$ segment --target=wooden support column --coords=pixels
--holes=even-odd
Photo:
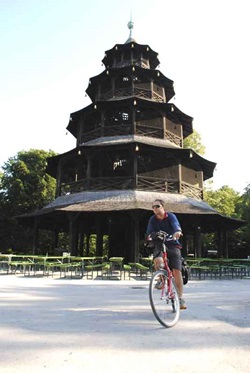
[[[103,109],[101,112],[101,137],[105,136],[105,122],[104,124],[105,120],[105,112]]]
[[[86,256],[89,256],[90,254],[90,233],[87,233],[86,236]]]
[[[178,193],[182,194],[181,193],[182,177],[182,172],[181,167],[182,167],[180,163],[178,166]]]
[[[200,226],[196,225],[194,229],[194,249],[195,257],[200,257],[202,256],[201,247],[201,230]]]
[[[140,150],[139,145],[137,144],[132,144],[132,147],[131,152],[133,155],[133,175],[134,185],[134,189],[136,189],[138,184],[138,154]]]
[[[79,245],[78,250],[79,248],[79,254],[80,256],[84,256],[84,232],[81,231],[79,234]]]
[[[187,246],[187,241],[186,234],[184,233],[181,239],[182,243],[182,246],[181,253],[184,258],[186,258],[188,253]]]
[[[36,216],[34,219],[33,231],[33,235],[32,250],[32,254],[35,255],[37,251],[37,245],[39,232],[38,225],[38,219]]]
[[[166,117],[164,115],[162,119],[163,119],[162,126],[163,124],[163,138],[166,139],[167,135],[166,121]]]
[[[132,116],[132,134],[134,134],[135,136],[136,132],[136,109],[134,106],[132,109],[132,114],[131,112]]]
[[[78,131],[77,136],[77,146],[79,146],[82,142],[82,138],[84,123],[84,119],[82,116],[79,121]]]
[[[133,219],[131,219],[130,239],[130,245],[129,250],[130,252],[128,253],[129,259],[130,260],[133,262],[138,262],[139,260],[139,219],[135,218],[137,217],[135,215]]]
[[[70,251],[71,255],[77,255],[78,242],[77,231],[77,224],[76,224],[78,216],[81,214],[79,213],[73,212],[67,214],[69,219],[69,241],[70,241],[69,243]]]
[[[57,230],[55,231],[53,231],[53,237],[54,237],[53,242],[53,246],[54,250],[56,248],[58,248],[58,235],[59,235]]]
[[[87,168],[86,172],[87,186],[88,190],[90,188],[90,184],[91,172],[91,157],[89,152],[87,151],[86,150],[85,154],[87,161]]]
[[[128,230],[130,240],[129,241],[129,246],[127,249],[127,255],[128,261],[133,262],[137,262],[139,261],[140,249],[140,222],[142,217],[144,213],[143,211],[131,211],[129,215],[130,215],[130,217],[129,222],[130,220],[129,228],[129,232]]]
[[[153,98],[154,88],[154,82],[152,79],[150,82],[150,98],[152,99]]]
[[[96,218],[96,233],[97,237],[96,242],[96,256],[102,256],[103,254],[103,237],[102,228],[101,219],[98,215]]]
[[[115,80],[113,76],[111,79],[111,83],[112,97],[115,97]]]
[[[224,258],[229,258],[229,254],[228,239],[228,233],[225,231],[223,231],[223,240],[224,254]]]
[[[228,258],[228,244],[227,235],[226,231],[222,230],[218,230],[217,234],[218,238],[218,253],[219,257]]]

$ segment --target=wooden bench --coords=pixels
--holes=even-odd
[[[124,264],[123,267],[124,277],[124,281],[126,277],[126,273],[128,273],[129,281],[131,277],[131,269],[132,269],[131,265],[127,264]]]
[[[140,263],[137,262],[133,263],[130,262],[129,265],[131,266],[131,270],[135,269],[136,276],[140,276],[141,279],[147,279],[148,277],[149,267],[145,266]]]
[[[148,275],[149,267],[145,266],[140,263],[136,263],[136,267],[138,271],[139,269],[139,273],[142,280],[144,277],[147,281]]]
[[[105,279],[110,279],[111,277],[111,264],[109,263],[105,263],[102,268],[102,279],[107,278]]]
[[[94,274],[95,270],[97,273],[97,277],[100,276],[104,277],[103,276],[103,271],[108,263],[104,262],[105,263],[99,263],[86,265],[84,268],[86,271],[87,279],[93,279]]]
[[[65,278],[68,271],[69,272],[71,273],[71,278],[73,278],[73,273],[74,271],[76,277],[78,272],[78,277],[83,277],[82,264],[78,262],[71,262],[69,263],[63,263],[59,265],[60,273],[60,277],[61,279],[62,275],[63,272]]]
[[[24,276],[25,275],[27,271],[29,276],[30,274],[31,268],[33,267],[34,263],[32,260],[29,259],[25,261],[21,260],[11,260],[9,264],[9,268],[11,272],[16,274],[16,271],[19,270],[21,271],[19,272],[23,272]]]

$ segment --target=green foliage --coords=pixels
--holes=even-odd
[[[201,141],[201,137],[199,133],[195,130],[194,129],[193,133],[186,138],[185,139],[183,143],[183,147],[187,149],[192,149],[196,152],[201,155],[204,155],[206,150],[205,146],[203,145]]]
[[[40,150],[31,149],[30,151],[21,151],[16,156],[11,158],[2,166],[3,172],[1,176],[0,182],[1,196],[5,205],[8,205],[15,214],[29,212],[44,206],[54,198],[56,180],[46,173],[47,162],[47,158],[57,154],[51,151],[47,152]]]
[[[0,246],[1,251],[11,248],[15,251],[19,251],[25,252],[31,248],[32,236],[32,231],[29,229],[24,230],[18,223],[15,217],[22,214],[36,210],[41,208],[54,199],[56,183],[55,179],[46,173],[47,162],[47,158],[57,154],[52,151],[47,152],[42,150],[31,149],[31,150],[18,152],[16,156],[9,158],[2,167],[2,171],[0,175]]]
[[[241,198],[241,203],[239,209],[241,212],[242,218],[248,223],[242,229],[242,233],[246,243],[247,253],[247,255],[250,255],[250,183],[245,189],[245,191]]]
[[[91,256],[96,256],[96,249],[97,235],[95,234],[91,234],[89,238],[89,253],[85,253],[87,256],[87,254]],[[103,256],[104,256],[108,257],[109,255],[108,248],[109,250],[108,239],[108,235],[104,235],[103,238]],[[85,236],[85,248],[87,245],[87,236]]]
[[[223,215],[231,217],[240,219],[247,220],[247,213],[244,215],[244,211],[249,213],[249,221],[248,225],[228,233],[228,242],[229,256],[237,258],[242,257],[246,257],[248,254],[247,253],[250,242],[250,234],[248,234],[250,226],[250,191],[246,192],[246,194],[242,196],[231,188],[226,185],[217,190],[207,189],[205,187],[204,194],[204,199],[208,204],[214,208]],[[207,237],[203,241],[204,250],[210,249],[217,246],[216,243],[216,234],[207,235]]]
[[[226,185],[217,190],[208,189],[204,189],[204,201],[208,203],[210,206],[214,208],[223,215],[224,215],[231,217],[240,218],[240,212],[238,208],[238,206],[241,202],[241,198],[238,192],[234,191],[233,189]]]

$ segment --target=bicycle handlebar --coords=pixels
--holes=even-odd
[[[148,239],[149,241],[153,241],[158,239],[159,240],[163,242],[163,243],[167,241],[173,241],[174,239],[173,240],[173,235],[171,235],[164,231],[160,230],[161,231],[151,233],[150,235],[149,233]]]

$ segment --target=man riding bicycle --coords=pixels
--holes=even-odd
[[[165,211],[165,205],[164,201],[160,199],[157,199],[153,202],[152,207],[154,215],[150,217],[147,228],[146,232],[147,236],[159,231],[164,231],[172,236],[172,240],[164,242],[167,247],[168,251],[169,266],[172,270],[175,281],[176,286],[180,300],[180,309],[186,309],[187,307],[185,301],[182,297],[183,293],[182,261],[181,250],[180,252],[181,246],[179,239],[182,235],[182,230],[179,222],[175,214]],[[155,271],[163,267],[163,263],[161,245],[155,245],[153,255]]]

